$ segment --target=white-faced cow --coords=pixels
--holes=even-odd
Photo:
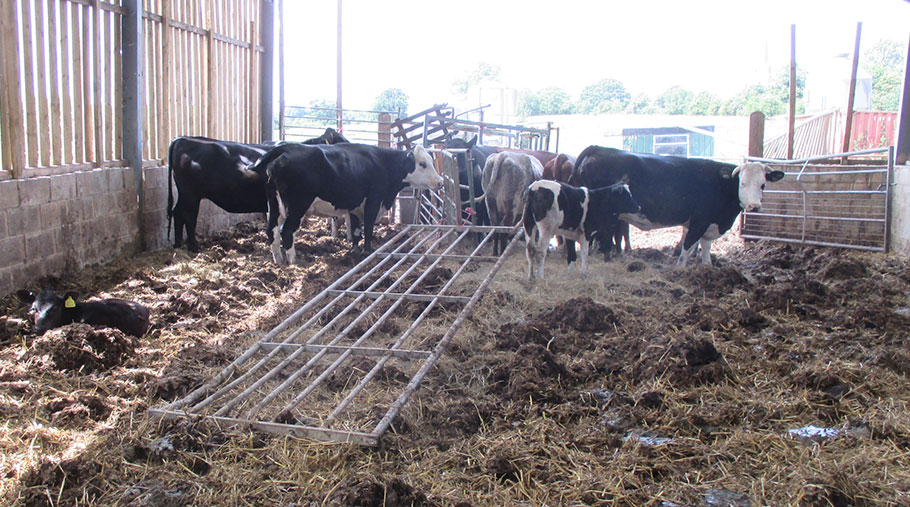
[[[201,200],[208,199],[224,210],[233,213],[266,213],[265,175],[250,169],[251,165],[276,145],[266,144],[245,144],[200,137],[178,137],[172,141],[169,148],[168,167],[168,200],[167,204],[168,236],[172,218],[175,230],[175,248],[182,247],[184,228],[188,250],[198,251],[195,229]],[[306,144],[316,145],[344,143],[349,141],[334,129],[328,128],[321,136],[302,142]],[[177,187],[178,197],[175,205],[171,179]]]
[[[511,226],[517,224],[521,217],[524,209],[528,191],[530,184],[541,179],[543,168],[541,163],[535,158],[524,153],[503,152],[488,156],[483,171],[483,179],[484,197],[492,226]],[[498,255],[505,250],[507,238],[507,234],[496,234],[494,241],[494,254]]]
[[[679,260],[683,266],[700,243],[702,250],[702,263],[710,264],[711,243],[729,230],[741,211],[760,211],[762,194],[766,181],[777,181],[784,177],[784,172],[771,170],[761,163],[745,163],[737,166],[704,159],[693,159],[671,156],[642,155],[610,148],[591,146],[584,150],[578,158],[572,182],[593,182],[599,186],[627,182],[633,196],[641,204],[641,212],[622,214],[618,218],[643,230],[682,225],[686,228]]]
[[[315,199],[319,198],[331,204],[335,209],[352,211],[362,207],[363,221],[364,249],[369,252],[372,247],[373,225],[378,215],[384,210],[390,209],[399,191],[409,185],[424,189],[434,189],[441,186],[442,178],[437,172],[432,158],[425,148],[419,146],[408,152],[357,144],[319,145],[318,146],[288,145],[276,147],[258,161],[257,166],[264,168],[268,178],[267,187],[269,210],[268,214],[267,237],[272,247],[273,257],[277,264],[295,263],[293,236],[303,216]],[[275,233],[280,217],[285,218],[280,228],[280,238]]]
[[[550,240],[554,235],[560,235],[566,240],[567,260],[570,271],[576,259],[575,241],[580,245],[582,275],[588,275],[587,258],[589,244],[594,235],[604,227],[613,227],[619,213],[639,213],[640,207],[633,198],[627,185],[622,183],[599,189],[589,189],[549,180],[539,180],[530,185],[523,217],[523,224],[527,240],[526,253],[529,265],[528,279],[544,278],[544,264]]]
[[[119,299],[108,299],[85,302],[77,301],[77,292],[68,292],[62,297],[47,289],[36,294],[25,290],[20,290],[16,292],[20,300],[30,305],[30,313],[34,322],[36,334],[40,335],[51,329],[63,326],[74,322],[116,328],[128,334],[138,337],[143,336],[148,329],[150,312],[147,307],[133,302]]]

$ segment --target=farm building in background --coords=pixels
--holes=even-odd
[[[689,128],[677,127],[643,128],[627,128],[622,131],[624,149],[636,153],[679,156],[686,157],[702,157],[709,158],[714,156],[714,125]]]

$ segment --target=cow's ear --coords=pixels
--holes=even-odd
[[[785,176],[784,172],[777,170],[771,171],[766,171],[765,176],[767,181],[774,182],[781,180]]]
[[[722,178],[726,179],[730,179],[732,178],[735,171],[731,169],[728,167],[724,167],[720,169],[719,168],[719,173]]]
[[[474,136],[473,136],[471,140],[467,142],[467,149],[470,149],[474,147],[475,146],[478,139],[478,136],[476,135]]]
[[[26,303],[31,303],[35,300],[35,296],[33,292],[26,290],[21,290],[21,289],[16,292],[17,297],[22,301]]]

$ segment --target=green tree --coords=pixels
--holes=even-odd
[[[307,109],[301,113],[312,118],[300,119],[300,124],[312,124],[318,126],[333,126],[336,121],[336,104],[334,100],[321,99],[317,99],[310,102]]]
[[[408,96],[404,91],[399,88],[390,88],[381,92],[377,97],[372,108],[379,111],[400,112],[403,116],[407,116],[407,112],[409,100]]]
[[[872,102],[873,108],[877,110],[896,111],[899,106],[902,76],[904,68],[905,53],[900,42],[883,39],[871,46],[864,54],[864,67],[871,73],[873,81]]]
[[[588,114],[593,113],[599,113],[616,112],[624,110],[630,101],[630,95],[626,90],[623,84],[618,80],[607,78],[586,87],[582,91],[576,108],[577,112]]]
[[[467,93],[470,86],[474,85],[484,80],[497,81],[500,79],[501,70],[500,66],[485,62],[481,62],[468,76],[462,79],[454,80],[453,87],[454,92],[463,95]]]
[[[687,114],[696,115],[719,115],[724,103],[718,97],[711,93],[702,91],[692,96],[687,108]]]
[[[632,97],[629,101],[624,111],[629,114],[646,114],[654,112],[654,109],[648,96],[643,92]]]
[[[670,88],[660,95],[655,100],[655,106],[659,112],[670,114],[687,114],[689,110],[690,104],[696,95],[692,92],[676,86]]]
[[[519,97],[518,114],[524,116],[528,116],[554,114],[571,114],[574,109],[570,96],[563,89],[552,87],[535,92],[525,91]]]
[[[779,98],[779,90],[762,85],[753,85],[740,92],[726,103],[721,110],[722,114],[744,116],[756,111],[760,111],[767,116],[773,116],[783,114],[788,111],[788,105]]]
[[[772,92],[774,92],[779,100],[785,104],[787,109],[789,108],[790,82],[790,71],[789,66],[784,66],[779,69],[772,84]],[[797,109],[800,107],[799,99],[804,97],[806,78],[806,73],[801,67],[797,67],[796,72],[796,87]]]

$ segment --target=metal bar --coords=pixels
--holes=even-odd
[[[301,351],[297,351],[286,358],[278,365],[274,367],[263,377],[219,410],[216,415],[230,409],[279,372],[299,356]],[[322,357],[325,353],[317,353],[314,357],[310,358],[305,365],[273,391],[258,405],[248,413],[247,417],[252,418],[255,413],[267,404],[290,385],[292,381],[304,373]],[[363,300],[365,296],[359,296],[307,341],[307,345],[312,344],[330,329],[359,302]],[[353,321],[332,340],[327,345],[333,345],[340,341],[345,335],[365,317],[366,313],[362,312],[360,316]],[[389,276],[392,271],[401,265],[403,261],[399,261],[383,274],[380,278],[370,285],[369,289],[373,289]],[[306,327],[301,327],[292,334],[286,342],[296,338]],[[392,289],[402,282],[403,278],[400,278],[388,288]],[[439,238],[428,249],[434,248],[443,238]],[[376,300],[370,305],[369,310],[375,307],[380,301]],[[402,277],[405,276],[416,267],[415,263]],[[315,316],[309,320],[314,321],[319,317]],[[422,240],[415,248],[423,244]]]
[[[254,344],[212,379],[193,391],[183,398],[166,405],[164,409],[172,410],[180,408],[195,401],[207,391],[222,383],[231,376],[238,366],[244,363],[259,350],[258,344]],[[317,295],[283,321],[264,337],[262,341],[269,342],[288,327],[305,313],[317,305],[325,295],[325,291]],[[335,289],[350,278],[361,269],[377,258],[382,249],[383,245],[344,275],[330,285],[326,290]],[[398,240],[411,230],[410,226],[404,229],[385,244],[389,245]]]
[[[886,153],[889,149],[887,148],[879,148],[834,154],[821,155],[798,159],[775,159],[751,157],[745,157],[745,160],[770,164],[793,165],[797,165],[809,162],[847,157],[880,153]]]
[[[741,237],[745,239],[760,240],[768,240],[792,243],[818,246],[833,247],[871,251],[884,252],[883,247],[874,247],[870,246],[846,244],[842,243],[825,242],[809,240],[804,241],[800,240],[776,237],[742,234]]]
[[[458,260],[469,258],[476,261],[495,261],[499,259],[499,257],[493,256],[477,256],[455,255],[426,254],[412,254],[391,253],[387,254],[382,254],[397,258],[403,256],[415,256],[422,255],[431,258],[441,257],[445,259]]]
[[[871,195],[885,195],[887,192],[883,190],[816,190],[814,191],[804,191],[808,194],[822,194],[826,195],[835,194],[835,195],[840,194]],[[773,194],[799,194],[804,192],[791,190],[765,190],[762,195]]]
[[[347,359],[349,353],[343,353],[318,377],[311,382],[309,386],[299,393],[281,412],[290,411],[298,405],[330,374]],[[380,326],[384,323],[388,316],[392,315],[403,300],[399,298],[361,337],[351,345],[356,346],[365,341]],[[437,259],[428,267],[424,271],[405,293],[408,294],[418,286],[441,261],[441,259]],[[420,264],[418,259],[399,279],[390,289],[397,285],[398,281],[402,281]],[[449,252],[468,234],[466,230],[444,251]],[[361,316],[365,316],[372,308],[380,303],[381,299],[377,299]],[[264,401],[257,407],[266,405]],[[356,321],[349,326],[356,325]]]
[[[287,350],[292,350],[301,349],[307,352],[319,352],[324,350],[328,353],[342,353],[346,351],[351,351],[352,355],[374,357],[389,355],[399,358],[410,359],[424,359],[431,355],[431,351],[410,350],[370,347],[357,347],[326,345],[313,345],[293,343],[282,343],[269,342],[265,343],[260,343],[261,347],[266,350],[280,349]]]
[[[273,377],[282,369],[298,357],[301,351],[297,351],[283,360],[251,386],[237,396],[216,412],[216,415],[221,415],[247,397],[257,388]],[[308,340],[307,344],[312,344],[323,335],[354,308],[363,298],[359,296],[340,312],[318,332]],[[305,323],[293,332],[285,340],[286,344],[292,342],[306,329],[315,322],[331,308],[343,296],[337,296],[330,305],[325,306]],[[231,390],[249,375],[252,371],[237,379],[195,406],[191,410],[200,410]],[[382,276],[369,287],[374,288],[384,280],[401,262],[394,265]],[[256,370],[272,358],[271,353],[268,358],[263,358],[257,366]],[[416,244],[413,248],[419,248],[428,237]],[[340,336],[328,344],[336,343],[342,338]],[[320,293],[319,298],[328,294],[327,290]],[[322,355],[318,355],[310,361],[314,362]],[[272,341],[268,337],[262,341]],[[352,289],[360,283],[351,285]],[[379,266],[385,263],[380,262]],[[378,266],[374,270],[370,270],[371,274]],[[368,274],[360,279],[365,278]],[[277,353],[274,349],[272,352]]]
[[[421,382],[426,374],[436,363],[475,305],[486,291],[487,288],[515,245],[519,242],[520,234],[515,234],[502,254],[500,260],[496,262],[471,299],[462,310],[452,325],[434,349],[433,355],[429,358],[411,380],[403,392],[376,426],[372,433],[377,439],[381,437]],[[517,232],[520,224],[511,229]]]
[[[883,223],[887,220],[883,218],[875,218],[837,217],[826,216],[804,215],[791,215],[785,214],[763,213],[754,214],[749,212],[748,216],[755,218],[767,217],[788,218],[794,218],[820,220],[846,221],[849,222],[876,222]]]
[[[326,441],[335,441],[343,443],[352,443],[374,447],[378,445],[378,438],[371,434],[366,433],[301,425],[294,425],[273,422],[251,421],[228,417],[207,415],[207,418],[225,427],[242,427],[273,434],[309,438]],[[159,419],[195,418],[195,415],[185,412],[161,409],[149,409],[150,416]]]
[[[448,290],[469,263],[469,259],[464,261],[456,272],[450,279],[438,292],[435,299],[430,302],[417,318],[402,335],[391,347],[391,349],[397,349],[404,344],[417,327],[430,313],[438,301],[441,294]],[[336,418],[379,372],[393,355],[389,354],[380,359],[374,366],[348,394],[326,419],[326,421],[330,421]],[[483,240],[479,242],[471,254],[475,254],[481,250],[493,235],[487,234]]]
[[[435,297],[440,297],[447,302],[464,302],[470,299],[469,297],[459,296],[439,296],[420,294],[412,294],[381,292],[359,291],[343,290],[332,290],[329,294],[336,295],[362,295],[373,298],[386,297],[390,299],[399,299],[403,298],[407,300],[416,301],[432,301]],[[448,258],[451,256],[434,256],[431,258]]]

